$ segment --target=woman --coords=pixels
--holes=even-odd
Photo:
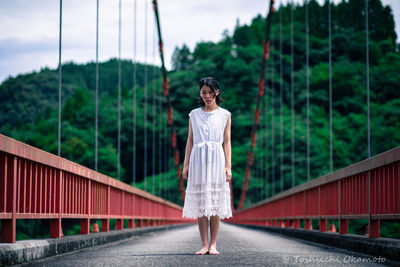
[[[216,240],[219,229],[220,219],[232,217],[230,189],[229,182],[232,176],[231,171],[231,144],[230,140],[231,124],[231,113],[218,105],[223,101],[220,96],[218,83],[213,77],[207,77],[201,79],[199,84],[200,92],[199,102],[202,106],[193,110],[189,114],[189,130],[186,148],[184,165],[182,173],[183,179],[188,180],[187,185],[182,217],[198,219],[198,223],[202,244],[202,249],[194,253],[199,255],[210,254],[214,255],[219,254],[216,248]],[[210,232],[211,238],[208,243],[208,222],[210,222]]]

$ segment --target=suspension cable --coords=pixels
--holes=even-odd
[[[58,66],[59,70],[59,94],[58,113],[58,156],[60,156],[61,148],[61,97],[62,77],[62,65],[61,61],[62,43],[62,0],[60,0],[60,7],[59,26],[59,62]]]
[[[246,172],[242,190],[241,195],[239,202],[238,209],[240,209],[243,207],[246,196],[246,193],[248,188],[248,184],[250,177],[251,167],[253,164],[253,151],[255,144],[256,138],[257,128],[259,121],[259,110],[261,99],[264,93],[264,89],[265,79],[264,80],[265,72],[266,62],[269,56],[269,49],[270,43],[269,36],[271,21],[272,14],[274,10],[273,7],[274,0],[270,0],[269,12],[266,19],[265,34],[265,38],[263,44],[264,47],[262,60],[261,63],[261,67],[260,76],[258,82],[259,89],[256,106],[254,117],[254,122],[251,133],[251,146],[248,153],[248,158],[246,168]]]
[[[153,122],[152,133],[152,194],[155,195],[155,167],[156,163],[155,160],[156,148],[155,141],[156,129],[155,131],[156,124],[155,95],[155,86],[156,88],[155,79],[155,74],[156,70],[155,65],[155,57],[156,45],[155,41],[156,37],[155,34],[155,30],[156,28],[154,23],[153,32],[153,56],[152,54],[153,59],[153,63],[152,84],[152,118]]]
[[[96,89],[95,95],[96,93],[95,100],[95,171],[98,171],[98,96],[99,78],[98,57],[98,46],[99,26],[99,0],[97,0],[96,17],[96,77],[95,79],[96,85],[95,91]]]
[[[294,117],[294,32],[293,17],[293,13],[294,5],[293,0],[292,0],[290,6],[291,31],[291,125],[291,141],[292,147],[291,145],[292,153],[292,187],[296,186],[295,185],[295,133],[294,122],[295,124]]]
[[[254,169],[254,173],[253,177],[254,177],[253,182],[255,191],[254,194],[254,199],[257,201],[259,197],[259,158],[260,154],[258,152],[260,151],[255,151],[258,153],[255,153],[254,166],[253,164]],[[256,140],[256,142],[255,147],[258,148],[261,144],[260,139]],[[262,108],[261,103],[260,104],[260,113],[263,113],[261,112]],[[257,131],[259,131],[259,124],[257,127]],[[261,137],[261,133],[260,131],[260,135]],[[254,202],[253,200],[252,202]]]
[[[133,53],[134,57],[133,62],[133,159],[132,178],[133,184],[135,187],[136,183],[136,139],[137,135],[136,130],[137,125],[136,121],[137,117],[136,105],[137,83],[137,61],[136,57],[137,47],[137,34],[136,36],[137,30],[137,1],[135,0],[134,3],[134,17],[133,15],[134,23],[134,37],[133,44],[134,42]]]
[[[271,177],[272,181],[271,182],[272,195],[276,194],[275,193],[275,139],[275,62],[274,51],[275,47],[274,42],[274,31],[271,31],[271,64],[272,65],[271,72],[271,136],[271,161],[271,172],[272,170]]]
[[[369,66],[369,23],[368,19],[369,13],[368,4],[368,0],[365,0],[365,8],[366,18],[365,22],[366,28],[366,78],[367,108],[367,132],[368,152],[368,157],[369,159],[371,155],[370,140],[370,95]]]
[[[264,111],[264,116],[265,124],[264,128],[265,136],[265,178],[265,198],[268,197],[268,186],[269,166],[268,162],[269,158],[268,155],[269,151],[268,132],[268,91],[267,91],[265,96]]]
[[[185,198],[185,194],[184,183],[181,174],[181,168],[179,162],[179,151],[177,145],[177,134],[173,122],[173,110],[169,94],[169,80],[167,76],[167,72],[165,66],[163,50],[163,45],[161,31],[159,15],[158,10],[157,0],[153,0],[153,8],[157,24],[159,43],[159,48],[163,78],[164,90],[164,94],[166,97],[168,109],[168,123],[170,131],[172,150],[176,170],[177,178],[179,182],[179,189],[181,194],[183,202]]]
[[[168,176],[169,170],[169,147],[170,147],[168,143],[168,130],[167,132],[168,126],[168,118],[167,114],[165,114],[164,125],[164,158],[163,156],[164,162],[164,169],[166,174],[165,177],[166,180],[169,180],[169,174]],[[166,199],[170,199],[169,189],[168,185],[170,184],[167,182],[165,184],[165,191]]]
[[[283,178],[283,43],[282,22],[282,14],[283,10],[282,1],[280,4],[279,19],[280,23],[279,30],[280,37],[279,41],[280,61],[280,189],[282,193],[284,187]]]
[[[120,145],[121,137],[120,139],[121,131],[121,0],[119,0],[119,28],[118,49],[118,167],[117,176],[119,180],[120,178],[120,164],[121,152]]]
[[[159,192],[158,194],[161,198],[162,196],[163,175],[162,162],[162,153],[163,141],[162,137],[163,127],[162,112],[162,108],[161,97],[159,97],[158,100],[159,128],[159,155],[158,159],[159,165]],[[160,95],[162,94],[162,88],[163,87],[159,86],[160,92],[159,96]]]
[[[329,115],[330,135],[330,172],[334,171],[333,170],[333,145],[332,141],[333,137],[332,122],[332,40],[331,19],[331,5],[330,0],[327,1],[328,5],[328,13],[329,37]]]
[[[310,96],[309,89],[310,84],[309,79],[309,30],[309,1],[305,0],[306,2],[306,87],[307,109],[307,181],[311,180],[310,179],[310,102],[309,100]]]
[[[259,168],[259,177],[258,175],[259,183],[259,199],[262,199],[263,188],[264,178],[263,180],[264,174],[263,176],[264,170],[264,157],[263,152],[264,142],[263,138],[264,134],[264,115],[265,111],[264,106],[264,102],[261,102],[260,104],[260,108],[261,118],[259,127],[260,135],[260,146],[259,144],[260,149],[259,164],[258,162]]]
[[[260,156],[259,149],[258,149],[255,161],[255,166],[254,164],[255,170],[254,180],[255,188],[255,198],[257,202],[259,198],[259,182],[260,170],[260,166],[259,162]],[[259,138],[256,142],[257,148],[260,147],[261,147],[261,138]],[[262,115],[262,102],[260,102],[260,112]],[[257,131],[261,131],[259,125],[260,127],[261,121],[260,123],[257,127]],[[260,132],[260,137],[262,133]],[[258,146],[257,144],[258,141]]]
[[[144,43],[145,45],[144,49],[145,51],[145,62],[144,74],[145,72],[144,79],[144,191],[147,191],[147,89],[148,83],[147,56],[147,27],[148,13],[147,9],[148,9],[147,5],[147,1],[145,1],[145,33]]]

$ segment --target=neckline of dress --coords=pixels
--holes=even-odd
[[[214,111],[210,111],[208,112],[203,110],[201,106],[200,110],[204,113],[209,114],[213,114],[214,113],[221,108],[218,106],[217,109],[213,110]]]

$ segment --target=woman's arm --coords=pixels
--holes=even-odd
[[[183,179],[186,180],[188,179],[188,171],[190,155],[193,145],[193,135],[191,123],[190,118],[189,119],[189,131],[186,145],[185,156],[184,165],[182,173]]]
[[[231,132],[231,116],[229,115],[225,129],[224,134],[224,148],[226,165],[225,167],[226,177],[226,181],[230,181],[232,176],[231,169],[231,138],[230,140]]]

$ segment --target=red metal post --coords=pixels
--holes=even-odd
[[[91,185],[91,181],[89,180],[88,179],[87,184],[86,196],[82,196],[83,199],[86,199],[87,217],[88,218],[82,219],[81,220],[81,234],[89,234],[90,232],[90,207]]]
[[[305,224],[304,229],[307,230],[312,230],[312,226],[311,219],[305,219]]]
[[[371,174],[369,170],[368,175],[368,203],[369,217],[368,232],[368,236],[371,238],[378,238],[380,235],[380,220],[378,219],[372,219],[371,216]],[[375,199],[376,197],[376,193],[375,195],[374,193]],[[374,200],[376,204],[376,199],[375,200],[374,198]]]
[[[378,219],[372,219],[374,220],[370,220],[369,229],[369,237],[372,238],[376,238],[380,237],[380,220]]]
[[[121,204],[120,202],[121,208],[121,214],[119,214],[123,217],[121,219],[117,219],[116,228],[114,229],[118,230],[122,230],[124,226],[123,225],[124,208],[124,191],[121,191]]]
[[[116,225],[115,229],[118,230],[122,230],[123,228],[123,219],[117,219]]]
[[[57,178],[55,182],[57,186],[56,197],[55,196],[56,202],[56,206],[58,210],[58,218],[56,219],[51,219],[50,222],[50,237],[53,238],[59,238],[63,236],[62,229],[61,219],[62,209],[62,205],[63,195],[62,184],[63,171],[61,170],[57,170]]]
[[[319,222],[319,231],[322,232],[326,232],[327,228],[327,219],[320,219]]]
[[[111,186],[107,185],[107,195],[106,199],[107,213],[107,217],[104,219],[102,219],[102,224],[101,231],[104,232],[109,232],[109,224],[110,206],[110,187]]]
[[[347,234],[348,232],[348,219],[340,219],[339,232],[341,234]]]
[[[2,220],[2,243],[16,243],[16,192],[17,170],[17,157],[14,156],[12,157],[5,155],[5,179],[8,181],[6,190],[7,194],[6,212],[11,212],[13,218],[7,219]]]
[[[128,222],[128,228],[135,228],[135,224],[134,219],[129,219]]]
[[[294,224],[293,228],[297,229],[300,228],[300,220],[298,219],[294,219],[293,222],[293,226]]]

